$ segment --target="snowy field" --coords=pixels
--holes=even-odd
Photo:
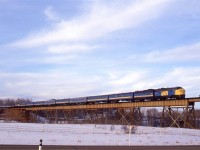
[[[14,123],[0,123],[0,144],[9,144],[38,145],[40,139],[43,139],[43,144],[46,145],[200,145],[200,130],[185,129],[173,128],[164,128],[144,127],[138,126],[134,128],[131,134],[129,134],[129,130],[127,130],[126,126],[114,125],[116,126],[108,125],[85,125],[63,124],[36,124]]]

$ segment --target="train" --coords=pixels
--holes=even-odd
[[[181,87],[171,87],[169,88],[165,88],[153,89],[143,90],[132,92],[121,93],[92,96],[83,97],[79,97],[62,99],[53,99],[44,101],[30,102],[20,103],[14,106],[17,107],[22,107],[43,106],[62,105],[75,105],[90,104],[109,103],[129,102],[151,101],[165,100],[172,99],[184,99],[185,97],[185,89]]]

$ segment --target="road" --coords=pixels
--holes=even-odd
[[[42,150],[114,150],[112,149],[117,150],[200,150],[200,145],[198,146],[54,146],[56,145],[52,146],[48,145],[49,146],[43,146]],[[0,150],[38,150],[38,146],[28,145],[0,145]]]

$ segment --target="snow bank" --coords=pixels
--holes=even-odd
[[[0,123],[0,144],[13,144],[38,145],[40,139],[43,139],[43,144],[48,145],[130,145],[190,145],[200,145],[200,130],[187,129],[173,128],[165,128],[143,127],[139,126],[135,127],[130,136],[126,127],[127,126],[114,125],[116,126],[110,125],[85,125],[63,124],[37,124],[15,123]]]

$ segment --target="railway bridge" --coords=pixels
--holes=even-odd
[[[158,108],[162,110],[159,118],[160,126],[165,127],[170,127],[197,128],[197,124],[195,116],[195,103],[200,102],[200,97],[195,97],[193,98],[188,98],[176,100],[177,99],[172,99],[156,101],[129,102],[97,104],[73,105],[66,105],[36,106],[32,106],[14,107],[6,108],[6,111],[12,112],[17,112],[24,116],[27,122],[33,122],[34,120],[41,119],[56,123],[60,122],[71,123],[83,123],[106,124],[115,124],[138,125],[142,125],[143,121],[144,121],[142,115],[141,109],[149,107]]]

